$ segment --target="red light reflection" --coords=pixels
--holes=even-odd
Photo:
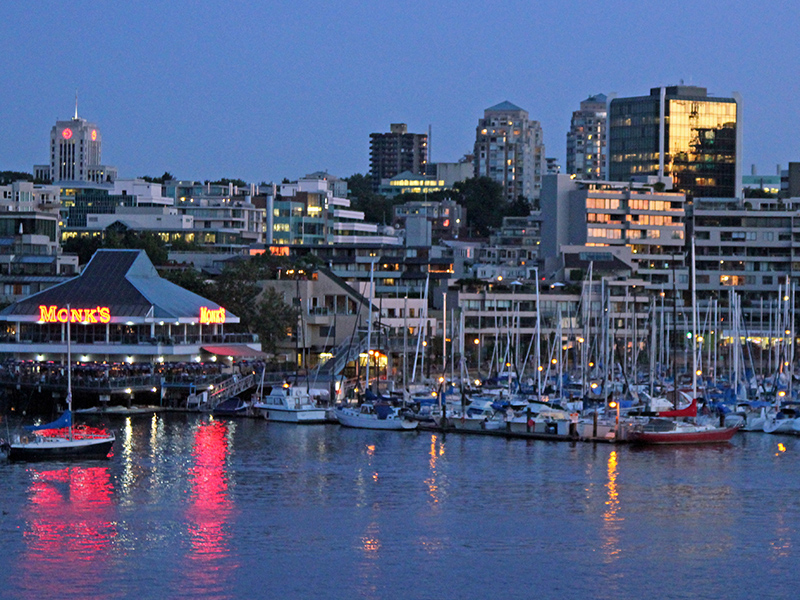
[[[184,581],[195,590],[207,595],[216,592],[222,595],[229,584],[223,580],[225,572],[230,573],[230,569],[223,569],[220,561],[229,554],[228,541],[230,533],[227,528],[231,508],[226,461],[229,453],[228,440],[228,425],[217,420],[200,424],[196,431],[192,455],[196,463],[188,472],[191,500],[186,519],[191,546],[188,557],[193,564],[191,576]]]
[[[112,497],[113,489],[109,466],[88,467],[71,466],[59,469],[29,468],[32,479],[29,491],[30,500],[26,518],[26,528],[23,536],[27,550],[19,568],[24,587],[37,593],[38,597],[55,597],[61,595],[65,586],[74,586],[77,590],[87,581],[98,580],[105,570],[105,561],[112,548],[113,541],[117,534]]]

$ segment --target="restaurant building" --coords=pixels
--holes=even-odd
[[[63,362],[68,351],[67,334],[69,330],[73,361],[83,363],[150,363],[215,361],[217,356],[227,359],[262,356],[257,337],[251,334],[227,334],[224,326],[240,322],[238,318],[221,306],[160,277],[143,250],[103,250],[97,251],[79,276],[19,301],[0,311],[0,355],[10,359]]]

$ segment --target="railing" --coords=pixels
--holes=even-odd
[[[107,343],[104,335],[90,336],[74,335],[72,340],[73,344],[99,344],[156,346],[195,345],[207,344],[258,343],[258,334],[237,333],[235,334],[217,334],[160,336],[155,337],[136,335],[125,335],[117,337],[112,337]],[[18,341],[14,335],[0,335],[0,343],[12,344],[16,343],[23,344],[66,344],[66,339],[56,338],[46,334],[32,333],[27,333]]]

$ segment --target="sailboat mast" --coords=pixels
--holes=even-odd
[[[69,439],[73,440],[72,411],[71,362],[71,328],[69,315],[71,315],[70,304],[67,304],[67,312],[68,316],[66,324],[67,342],[67,406],[69,413]]]

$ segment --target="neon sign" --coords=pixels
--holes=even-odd
[[[39,305],[39,310],[40,316],[39,321],[47,323],[64,323],[68,322],[75,323],[109,323],[111,319],[109,307],[100,307],[77,309],[52,306]]]
[[[206,307],[200,307],[200,324],[224,324],[226,320],[226,316],[224,307],[217,310],[213,310]]]
[[[65,140],[68,140],[72,138],[73,134],[72,130],[68,128],[67,128],[62,131],[62,135]]]

